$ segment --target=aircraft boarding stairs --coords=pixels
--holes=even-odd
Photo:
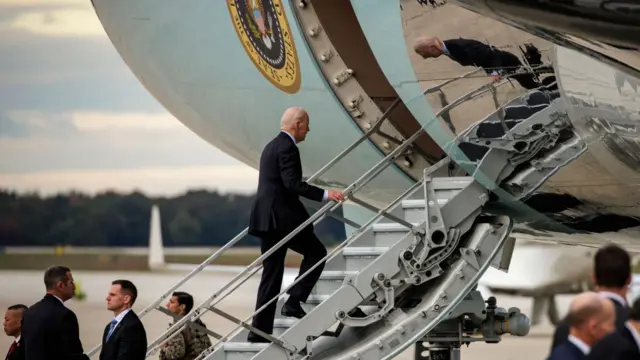
[[[267,253],[261,256],[221,289],[149,344],[149,357],[166,341],[186,326],[197,326],[192,322],[209,310],[236,323],[236,329],[223,336],[207,330],[217,340],[198,359],[218,360],[333,359],[391,359],[412,344],[426,340],[448,355],[442,359],[458,356],[461,344],[477,341],[499,342],[501,334],[527,335],[529,328],[529,320],[515,308],[507,310],[496,307],[495,299],[484,300],[474,286],[489,266],[507,270],[515,240],[509,237],[514,221],[504,214],[487,212],[487,206],[496,196],[513,203],[528,196],[539,187],[543,180],[581,151],[580,140],[572,133],[557,93],[535,90],[510,102],[457,136],[446,153],[466,159],[457,161],[471,176],[449,176],[456,165],[448,156],[424,171],[424,177],[383,209],[376,208],[357,198],[357,191],[399,157],[422,132],[415,133],[344,191],[347,198],[356,203],[375,211],[376,215],[362,225],[330,213],[342,204],[329,202]],[[304,308],[308,315],[301,319],[281,317],[280,313],[289,285],[273,300],[278,302],[273,334],[260,334],[272,343],[246,343],[246,337],[252,318],[238,319],[214,306],[259,270],[261,261],[309,224],[322,220],[326,216],[337,217],[358,229],[349,238],[328,253],[324,270]],[[139,315],[158,309],[166,313],[159,303],[244,236],[246,229]],[[372,134],[393,110],[393,105],[367,133],[309,179],[313,180]],[[508,82],[485,85],[461,97],[438,112],[436,118],[457,105]],[[503,184],[514,194],[509,195],[494,183]],[[416,359],[423,359],[417,351]]]

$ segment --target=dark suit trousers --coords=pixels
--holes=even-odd
[[[280,293],[284,271],[284,260],[288,248],[304,256],[297,279],[325,256],[328,252],[324,246],[311,230],[305,229],[300,233],[264,260],[261,280],[258,290],[255,311]],[[323,263],[317,267],[303,279],[291,288],[288,292],[290,299],[305,302],[322,272],[325,264]],[[252,325],[268,334],[272,334],[277,301],[277,299],[253,318]],[[263,255],[289,233],[282,235],[267,235],[261,238],[261,251]],[[250,334],[249,339],[255,335]]]

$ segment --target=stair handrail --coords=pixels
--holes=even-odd
[[[246,228],[196,267],[183,278],[151,304],[137,314],[141,318],[156,308],[165,298],[169,296],[177,289],[193,277],[199,273],[226,251],[242,239],[248,234],[248,226]],[[337,155],[319,170],[308,178],[306,182],[310,182],[316,179],[327,171],[352,151],[365,140],[369,138],[382,124],[389,116],[390,114],[401,101],[398,97],[373,125],[356,141]],[[103,346],[99,344],[85,354],[90,357]]]
[[[363,225],[352,233],[349,238],[335,247],[332,251],[319,261],[303,274],[299,276],[283,290],[249,316],[242,322],[246,323],[256,315],[261,312],[273,302],[278,300],[278,298],[289,290],[321,264],[324,262],[328,262],[334,258],[343,249],[357,240],[361,236],[382,217],[384,213],[388,211],[412,194],[414,190],[421,186],[424,182],[424,177],[421,180],[414,183],[409,188],[379,211]],[[239,325],[214,343],[209,349],[215,348],[219,344],[225,341],[243,326]],[[434,168],[439,168],[450,161],[448,157],[442,159],[430,167]],[[201,356],[195,359],[200,360]]]
[[[330,201],[321,208],[279,242],[251,263],[246,269],[241,272],[210,297],[201,303],[197,308],[198,311],[190,317],[185,316],[159,336],[152,343],[148,345],[148,349],[152,349],[167,336],[174,332],[174,329],[182,326],[188,322],[193,322],[201,317],[210,307],[214,306],[232,292],[225,293],[224,296],[220,296],[228,287],[254,268],[257,264],[276,251],[301,231],[313,222],[322,220],[328,212],[336,209],[344,201],[374,178],[390,164],[389,160],[394,159],[401,155],[404,150],[425,132],[426,127],[430,125],[439,118],[442,113],[458,105],[495,87],[508,83],[505,79],[505,81],[493,82],[485,84],[468,93],[458,98],[448,105],[444,107],[434,116],[424,124],[410,137],[381,160],[352,184],[344,190],[345,200],[338,202]],[[393,108],[391,106],[385,113],[389,112]],[[394,105],[399,100],[395,99]],[[247,281],[249,276],[242,281]],[[217,302],[211,303],[217,299]],[[298,279],[302,279],[301,275]]]
[[[248,321],[263,310],[283,294],[313,271],[317,267],[324,262],[333,259],[342,249],[355,241],[376,221],[386,212],[419,186],[424,180],[424,178],[415,183],[401,195],[381,210],[360,228],[355,231],[350,237],[340,244],[303,274],[298,276],[287,288],[271,299],[265,304],[242,322],[212,345],[209,349],[213,348],[222,342],[225,342],[235,332],[244,326],[242,324]],[[356,190],[356,185],[368,176],[370,177],[359,186],[362,186],[379,174],[379,170],[383,170],[390,164],[389,160],[393,157],[399,154],[419,136],[430,123],[439,117],[444,112],[475,96],[479,95],[497,86],[508,83],[507,81],[497,83],[489,83],[482,86],[469,93],[463,95],[441,110],[428,122],[420,129],[418,130],[409,138],[366,173],[353,183],[344,193],[348,193],[350,189],[352,195]],[[451,161],[447,157],[432,165],[430,168],[438,168],[442,163]],[[281,247],[286,238],[279,242],[276,246]],[[324,211],[324,207],[317,211]],[[370,171],[374,173],[370,176]],[[381,169],[377,169],[380,165]],[[213,307],[215,304],[209,305]]]
[[[438,91],[442,88],[458,80],[464,79],[467,78],[476,73],[483,70],[482,68],[478,68],[476,69],[468,72],[458,76],[448,79],[437,85],[429,88],[423,91],[422,94],[425,95],[433,93]]]
[[[348,238],[340,244],[303,274],[298,276],[287,288],[271,299],[264,305],[243,321],[245,323],[256,315],[262,311],[274,301],[309,274],[317,267],[325,261],[329,261],[335,257],[339,251],[356,240],[376,221],[386,212],[400,201],[418,186],[424,182],[424,177],[423,177],[384,208],[378,211],[378,213],[358,229]],[[470,92],[463,95],[442,109],[420,129],[415,132],[411,137],[407,139],[398,147],[357,180],[345,190],[345,195],[353,185],[354,186],[364,179],[371,172],[376,173],[362,183],[361,187],[380,173],[374,170],[381,166],[380,171],[384,170],[390,163],[389,161],[396,151],[399,155],[403,150],[420,136],[426,127],[443,113],[460,104],[467,100],[508,82],[504,81],[499,83],[488,83]],[[244,326],[240,325],[229,332],[216,342],[213,347],[226,340],[234,332]],[[446,157],[434,164],[429,168],[435,168],[439,167],[445,162],[449,162],[450,158]],[[279,242],[276,246],[283,246]],[[351,194],[358,190],[353,189]]]

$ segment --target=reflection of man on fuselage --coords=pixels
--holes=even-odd
[[[463,38],[446,40],[443,41],[436,37],[421,37],[415,42],[414,51],[425,59],[430,58],[436,58],[442,55],[445,55],[463,66],[474,66],[483,68],[488,75],[492,76],[494,80],[498,80],[502,75],[515,73],[519,69],[523,69],[524,66],[518,57],[512,53],[495,48],[476,40]],[[534,74],[530,73],[524,73],[510,76],[522,85],[525,89],[534,89],[541,85],[536,79]],[[540,53],[533,45],[527,46],[527,51]],[[530,61],[532,66],[540,65]]]

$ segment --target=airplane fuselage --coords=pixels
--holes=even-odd
[[[520,205],[520,237],[538,241],[594,246],[613,240],[635,249],[640,205],[640,138],[637,125],[640,118],[640,105],[620,78],[623,70],[631,82],[637,81],[639,58],[637,50],[608,46],[600,40],[588,42],[568,35],[556,41],[574,49],[554,46],[553,30],[542,24],[535,28],[520,26],[538,37],[449,4],[433,10],[407,1],[398,2],[377,0],[327,1],[312,5],[305,1],[264,0],[190,1],[189,5],[167,0],[92,0],[97,13],[117,51],[147,90],[176,118],[209,143],[251,167],[257,168],[262,147],[278,133],[280,116],[287,106],[302,106],[311,116],[311,131],[304,143],[299,144],[305,177],[314,173],[359,138],[395,101],[397,106],[382,133],[371,137],[314,182],[319,186],[343,189],[366,172],[402,141],[424,126],[427,134],[419,138],[411,150],[361,190],[358,196],[377,205],[391,201],[421,177],[423,169],[443,156],[457,133],[488,115],[495,107],[490,96],[474,98],[447,114],[454,130],[434,115],[445,104],[489,81],[485,75],[460,81],[462,85],[443,88],[442,94],[422,95],[423,90],[474,69],[460,67],[444,56],[437,59],[420,59],[413,51],[412,41],[418,35],[435,35],[442,38],[473,37],[518,54],[518,46],[525,42],[535,43],[546,58],[551,59],[563,103],[575,133],[584,141],[587,149],[535,186],[536,193]],[[497,95],[502,102],[522,95],[525,91],[513,82]],[[517,26],[519,18],[511,17],[504,21]],[[475,9],[476,2],[464,1],[463,6]],[[486,9],[480,8],[486,15],[495,16]]]

